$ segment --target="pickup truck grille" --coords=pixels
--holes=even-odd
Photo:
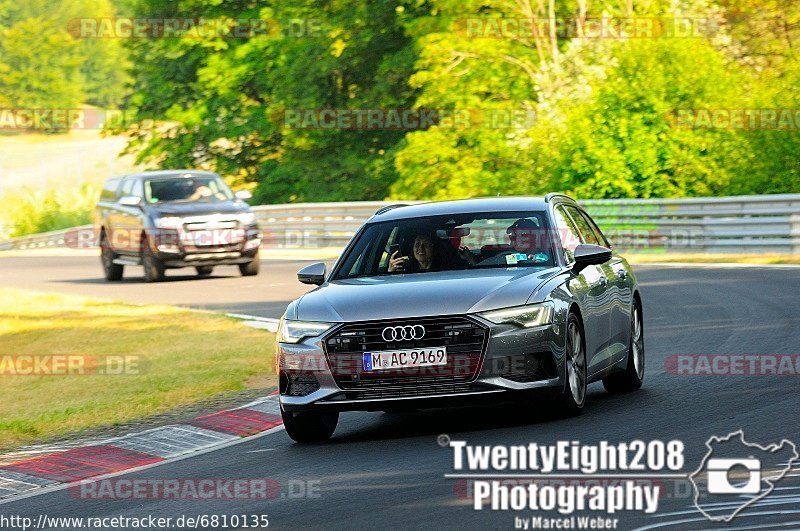
[[[325,339],[324,345],[327,358],[337,385],[344,390],[391,389],[395,392],[399,389],[427,388],[425,394],[446,394],[462,388],[457,385],[474,380],[481,366],[489,331],[481,325],[465,317],[439,317],[418,319],[347,324]],[[363,352],[406,350],[446,346],[447,352],[447,364],[438,366],[365,371],[363,365]],[[407,327],[424,326],[424,335],[417,339],[392,339],[391,333],[385,333],[386,327]]]
[[[244,230],[240,229],[238,221],[233,218],[208,218],[197,217],[184,219],[183,246],[187,252],[206,251],[210,250],[217,251],[239,251],[245,238]]]
[[[213,220],[184,221],[184,229],[188,231],[209,230],[219,230],[234,229],[238,228],[238,224],[237,220],[233,219],[217,220]]]

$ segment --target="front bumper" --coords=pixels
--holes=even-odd
[[[367,411],[409,408],[417,409],[506,400],[526,394],[552,394],[560,392],[564,387],[565,323],[559,323],[533,328],[523,328],[510,324],[496,325],[478,316],[468,316],[469,320],[485,328],[486,334],[477,368],[459,372],[457,367],[451,372],[430,374],[431,368],[422,376],[413,370],[408,370],[403,376],[354,388],[341,378],[341,367],[331,366],[337,363],[335,357],[327,354],[326,341],[344,325],[340,325],[320,338],[309,339],[297,344],[279,343],[277,352],[279,365],[281,406],[288,411],[298,411],[321,408],[339,411],[361,410]],[[360,367],[349,367],[358,373]]]
[[[173,268],[246,264],[257,258],[262,241],[261,234],[256,227],[251,227],[238,237],[238,241],[225,242],[223,237],[217,245],[195,245],[185,232],[161,230],[160,238],[157,238],[153,249],[158,260],[169,268]],[[222,232],[222,236],[229,234]]]
[[[157,257],[166,267],[173,268],[228,265],[246,264],[257,258],[258,248],[248,251],[231,251],[227,250],[217,251],[193,252],[167,253],[158,253]]]

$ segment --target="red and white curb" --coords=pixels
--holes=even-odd
[[[234,445],[256,436],[262,436],[283,428],[277,395],[271,395],[241,407],[198,417],[186,423],[165,426],[138,433],[92,442],[66,449],[54,449],[48,453],[47,447],[37,447],[35,456],[0,465],[0,504],[18,499],[61,489],[91,478],[106,478],[171,462]]]

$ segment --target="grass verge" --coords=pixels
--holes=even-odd
[[[0,402],[0,450],[45,440],[76,431],[122,424],[222,394],[247,389],[249,382],[274,383],[274,334],[246,327],[238,321],[222,316],[165,306],[140,306],[78,297],[0,288],[0,384],[3,398]],[[33,370],[40,372],[50,370],[59,374],[21,374]],[[31,359],[37,359],[45,364],[37,369]]]

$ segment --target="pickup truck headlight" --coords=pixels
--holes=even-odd
[[[245,225],[251,225],[255,223],[256,219],[254,212],[247,212],[238,215],[237,218],[240,224]]]
[[[315,337],[323,334],[336,325],[334,323],[288,320],[284,318],[279,325],[277,341],[283,343],[297,343],[303,339],[309,337]]]
[[[524,327],[531,327],[547,325],[553,323],[554,309],[553,304],[543,303],[504,308],[481,313],[480,315],[490,321],[496,324],[514,324]]]
[[[154,219],[154,223],[157,228],[166,229],[176,229],[181,228],[183,224],[183,221],[180,217],[170,216]]]

